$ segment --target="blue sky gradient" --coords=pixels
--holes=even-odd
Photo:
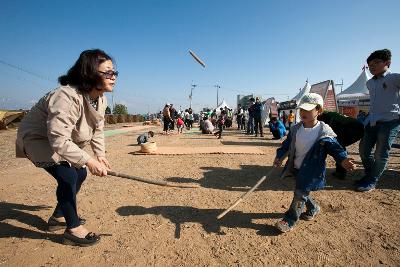
[[[114,57],[120,75],[114,93],[115,102],[127,104],[130,113],[158,112],[167,101],[186,109],[190,103],[188,97],[192,81],[199,85],[193,92],[193,108],[198,109],[205,107],[214,107],[216,103],[216,84],[220,85],[220,100],[224,99],[232,106],[236,105],[236,94],[253,93],[282,100],[294,97],[307,78],[312,83],[332,79],[339,84],[342,78],[346,89],[359,75],[367,57],[374,49],[391,48],[393,56],[392,71],[400,72],[400,15],[400,1],[237,1],[180,1],[176,0],[124,1],[17,1],[3,0],[0,12],[0,79],[0,108],[27,108],[47,92],[57,87],[57,77],[69,70],[83,49],[101,48]],[[189,56],[189,48],[199,55],[208,66],[204,69]],[[5,62],[38,75],[35,76],[9,66]]]

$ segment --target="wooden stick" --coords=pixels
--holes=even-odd
[[[260,186],[265,180],[268,176],[272,176],[271,175],[276,168],[274,167],[272,167],[265,176],[264,176],[249,190],[245,193],[233,204],[227,209],[217,216],[217,219],[221,219],[223,217],[230,211],[240,203],[244,200],[244,198]],[[288,156],[288,152],[287,152],[282,156],[281,161],[282,161]]]
[[[268,175],[269,176],[270,176],[274,168],[272,168],[267,174],[267,175],[263,176],[250,190],[246,192],[233,204],[227,209],[225,211],[218,215],[217,219],[221,219],[223,217],[230,211],[240,203],[244,200],[244,198],[252,192],[257,188],[258,188],[260,184],[264,182]]]
[[[156,185],[172,187],[187,188],[197,188],[200,186],[196,185],[185,185],[174,183],[170,183],[166,181],[149,179],[145,178],[138,177],[125,174],[117,172],[111,171],[107,171],[107,173],[108,175],[117,177],[129,179],[138,181],[142,182]]]

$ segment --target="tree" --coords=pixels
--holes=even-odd
[[[107,106],[105,110],[105,114],[109,115],[110,113],[111,115],[111,110],[109,106]]]
[[[123,115],[127,115],[128,114],[128,110],[126,106],[122,104],[115,104],[113,111],[114,116],[115,115],[119,115],[119,114]]]

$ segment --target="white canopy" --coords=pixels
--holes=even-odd
[[[223,108],[228,107],[226,108],[231,109],[228,104],[227,104],[225,100],[223,100],[216,109],[217,109],[217,111],[221,109],[219,108]]]
[[[337,95],[336,97],[338,101],[342,100],[355,99],[368,99],[369,97],[369,92],[366,83],[371,77],[368,73],[366,67],[364,67],[362,72],[355,82],[342,92]]]
[[[302,97],[310,92],[311,86],[308,81],[307,79],[305,86],[304,84],[304,86],[294,98],[292,98],[292,100],[296,100],[296,103],[298,103]]]

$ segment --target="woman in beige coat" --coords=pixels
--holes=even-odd
[[[104,115],[107,104],[106,98],[103,94],[107,92],[112,92],[118,72],[114,71],[112,58],[103,51],[97,49],[83,51],[74,65],[65,76],[58,77],[61,86],[45,95],[30,111],[22,121],[18,130],[16,145],[16,151],[17,157],[27,157],[38,167],[43,168],[56,179],[58,184],[56,192],[58,202],[53,214],[50,218],[48,224],[49,230],[53,231],[66,228],[63,237],[63,243],[84,246],[92,245],[100,241],[100,236],[90,232],[83,226],[85,220],[78,217],[76,202],[76,195],[87,175],[86,166],[93,175],[105,176],[110,166],[105,156],[105,148],[103,128],[104,124]],[[94,153],[93,157],[87,153],[83,149],[88,143],[91,147]]]

